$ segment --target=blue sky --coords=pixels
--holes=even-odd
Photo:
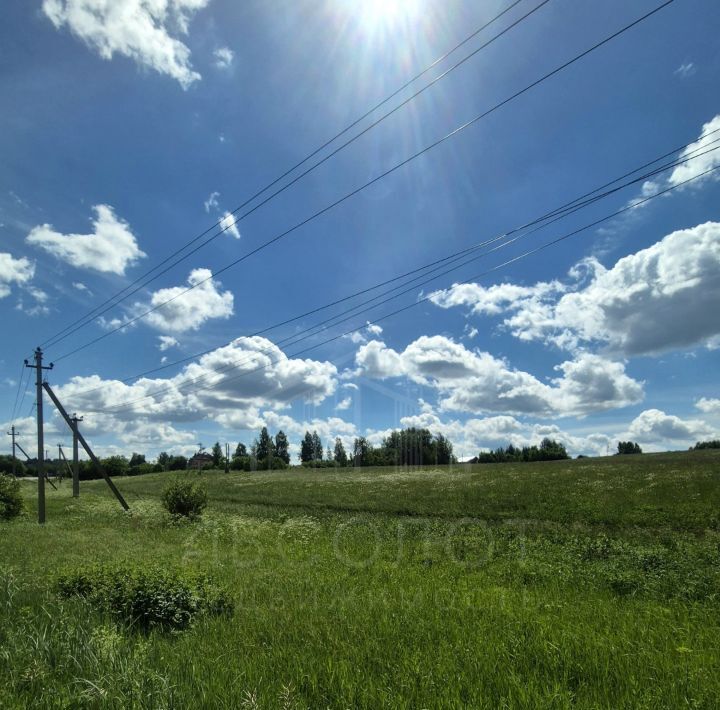
[[[629,31],[273,245],[215,277],[216,271],[362,185],[659,5],[660,1],[553,0],[277,197],[237,224],[228,214],[511,3],[408,0],[404,2],[169,0],[8,0],[0,33],[0,155],[0,305],[5,335],[0,362],[0,421],[18,426],[31,446],[33,388],[16,398],[22,358],[222,218],[229,230],[102,316],[47,349],[47,360],[59,359],[50,379],[69,409],[85,415],[85,430],[100,452],[193,452],[198,443],[251,441],[260,426],[285,430],[295,445],[308,427],[326,440],[367,435],[375,442],[391,427],[421,425],[449,435],[461,457],[498,444],[536,442],[546,434],[565,441],[572,453],[602,454],[622,437],[639,441],[646,450],[676,449],[720,434],[720,390],[717,379],[720,338],[720,221],[718,172],[699,175],[720,165],[710,132],[720,128],[717,86],[720,79],[720,6],[711,0],[678,0]],[[253,338],[257,331],[508,231],[685,143],[682,165],[618,193],[394,300],[293,346],[280,341],[343,309],[339,306]],[[371,117],[377,117],[541,2],[525,0]],[[474,276],[643,198],[672,191],[560,243],[473,280]],[[67,357],[62,356],[174,296],[175,301]],[[126,378],[208,349],[207,355],[136,380]],[[48,442],[67,438],[57,417],[48,410]],[[429,299],[393,317],[382,315],[430,295]],[[324,340],[367,323],[374,325],[323,345]]]

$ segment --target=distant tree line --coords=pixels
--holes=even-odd
[[[442,434],[434,435],[427,429],[411,428],[392,432],[376,448],[364,437],[359,437],[354,440],[352,451],[348,454],[340,436],[325,447],[317,431],[306,431],[301,443],[298,457],[303,467],[348,467],[437,464],[445,465],[455,461],[452,444]],[[243,444],[238,444],[231,468],[235,469],[252,470],[267,468],[283,468],[290,463],[287,438],[281,430],[273,441],[264,427],[249,453]]]
[[[720,440],[708,440],[710,441],[697,442],[695,446],[690,448],[692,450],[715,449],[720,449]]]
[[[374,447],[363,437],[356,438],[354,442],[351,462],[354,467],[370,466],[447,465],[456,462],[452,444],[444,435],[440,434],[433,435],[428,429],[412,427],[398,431],[394,431],[384,438],[380,446]]]
[[[544,438],[539,446],[535,445],[530,446],[516,447],[511,444],[504,448],[498,448],[493,451],[480,452],[476,458],[476,463],[532,462],[569,459],[565,446],[551,438]]]
[[[456,461],[451,442],[441,434],[434,435],[427,429],[413,427],[392,432],[375,447],[364,437],[354,439],[352,450],[348,454],[340,436],[325,448],[317,431],[306,432],[301,442],[298,457],[304,467],[345,467],[425,465],[447,465]],[[244,471],[285,469],[290,463],[289,442],[286,434],[281,430],[273,437],[264,426],[249,448],[243,443],[238,443],[228,462],[221,444],[216,442],[208,454],[202,454],[200,469],[227,468]],[[147,473],[184,470],[198,462],[181,455],[172,455],[164,451],[159,454],[155,463],[148,463],[144,454],[135,453],[129,458],[118,454],[101,459],[101,464],[110,476],[139,475]],[[83,480],[101,478],[100,471],[92,461],[81,460],[79,477]],[[68,473],[64,461],[47,460],[44,468],[49,475]],[[26,465],[17,460],[18,475],[33,475],[36,461],[31,460]],[[11,456],[0,457],[0,472],[13,470]]]

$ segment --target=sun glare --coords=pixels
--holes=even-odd
[[[390,28],[398,24],[410,22],[419,15],[419,0],[365,0],[362,4],[361,14],[363,26],[371,30],[385,28]]]

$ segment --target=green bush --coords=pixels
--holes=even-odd
[[[131,465],[127,470],[127,475],[131,476],[144,475],[154,472],[155,466],[156,465],[143,462],[136,465]]]
[[[230,463],[230,468],[237,471],[244,470],[250,470],[250,456],[234,456]]]
[[[203,486],[191,480],[176,479],[164,488],[162,495],[162,501],[164,506],[172,515],[193,518],[199,517],[207,505],[207,493]]]
[[[5,520],[9,520],[16,517],[22,512],[23,506],[23,501],[20,489],[20,482],[11,476],[0,474],[0,519]]]
[[[12,474],[14,469],[16,475],[20,476],[27,475],[26,467],[21,460],[17,459],[13,462],[12,456],[6,455],[0,455],[0,473]]]
[[[314,460],[314,461],[301,462],[301,467],[306,468],[336,468],[341,466],[336,461],[321,460]]]
[[[233,604],[226,591],[219,587],[208,576],[169,572],[158,567],[140,568],[125,566],[106,567],[99,566],[59,576],[54,587],[62,598],[79,597],[84,598],[97,610],[109,614],[117,621],[143,631],[154,629],[166,631],[187,629],[197,615],[232,614]]]

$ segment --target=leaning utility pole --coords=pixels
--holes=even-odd
[[[10,432],[5,432],[12,437],[12,474],[15,478],[16,474],[16,444],[15,437],[20,434],[16,429],[12,424]]]
[[[74,478],[74,473],[64,452],[62,444],[58,444],[58,466],[62,461],[65,465],[65,467],[70,475],[71,478]],[[63,477],[65,476],[61,476],[61,481]]]
[[[35,364],[31,365],[25,359],[25,366],[36,370],[37,442],[37,465],[38,487],[38,523],[45,524],[45,498],[44,451],[43,410],[43,381],[42,370],[52,370],[53,366],[52,362],[49,366],[42,366],[42,351],[39,346],[35,351]]]
[[[79,464],[78,441],[78,422],[83,421],[83,417],[78,417],[76,413],[73,413],[70,423],[73,434],[73,460],[72,493],[73,497],[79,497],[80,493],[79,478]]]
[[[48,383],[46,382],[42,384],[58,411],[66,422],[73,430],[73,432],[91,460],[97,467],[109,487],[124,509],[129,511],[129,506],[107,473],[99,460],[89,446],[83,435],[78,431],[77,422],[73,428],[72,420]]]

